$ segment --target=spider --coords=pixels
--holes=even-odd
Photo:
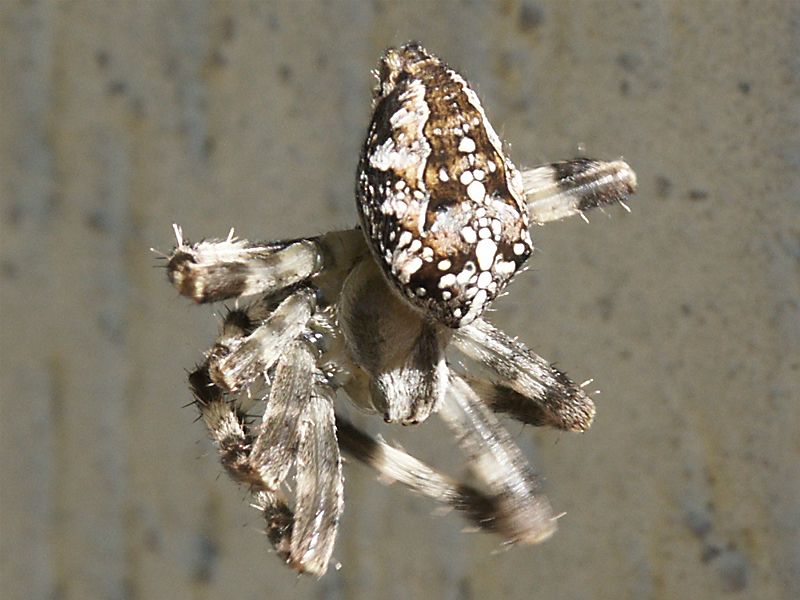
[[[556,529],[556,519],[537,477],[495,413],[502,413],[527,424],[584,432],[591,424],[596,408],[581,386],[481,316],[525,263],[533,248],[528,228],[615,203],[621,204],[636,188],[635,174],[625,162],[577,158],[520,172],[508,158],[473,89],[462,76],[416,42],[386,50],[378,63],[372,117],[357,169],[356,196],[361,226],[303,239],[257,243],[233,237],[190,243],[176,224],[177,245],[167,259],[168,278],[181,294],[200,304],[235,299],[222,321],[218,338],[189,378],[196,405],[230,477],[250,488],[276,552],[290,568],[322,577],[329,564],[343,502],[342,451],[374,468],[385,481],[394,481],[461,512],[479,528],[499,534],[506,543],[534,544],[550,537]],[[357,428],[333,408],[339,390],[359,408],[380,414],[386,422],[414,426],[435,413],[450,427],[464,453],[475,485],[447,476],[398,448]]]

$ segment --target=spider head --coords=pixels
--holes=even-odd
[[[532,251],[522,180],[517,169],[509,160],[474,91],[463,78],[416,42],[387,51],[379,62],[374,112],[362,152],[357,179],[357,197],[361,221],[369,246],[389,280],[407,301],[440,323],[455,328],[463,326],[477,318],[517,272]]]

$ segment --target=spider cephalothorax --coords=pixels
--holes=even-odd
[[[189,379],[197,405],[230,476],[250,487],[266,520],[268,536],[280,556],[295,570],[322,575],[327,569],[343,504],[340,448],[377,470],[382,476],[462,511],[481,528],[500,534],[507,543],[535,543],[552,535],[556,521],[534,473],[494,413],[502,413],[529,424],[582,432],[590,426],[595,407],[579,385],[516,340],[496,329],[481,315],[533,251],[528,227],[622,201],[635,190],[635,176],[626,163],[578,159],[541,166],[520,173],[508,157],[468,82],[415,42],[385,52],[378,67],[372,119],[357,172],[357,201],[362,227],[299,240],[253,243],[232,237],[190,244],[176,225],[177,245],[168,258],[168,276],[180,293],[200,303],[253,296],[251,303],[228,310],[216,342]],[[414,425],[437,413],[454,433],[480,486],[467,485],[440,473],[419,460],[363,432],[334,411],[334,399],[339,389],[361,408],[380,413],[385,421]]]

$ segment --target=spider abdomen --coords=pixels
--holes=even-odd
[[[462,327],[478,317],[532,253],[521,175],[505,155],[499,138],[486,117],[478,97],[462,77],[416,43],[386,51],[379,66],[374,113],[361,156],[357,185],[358,205],[364,231],[373,252],[391,282],[409,302],[448,327]]]

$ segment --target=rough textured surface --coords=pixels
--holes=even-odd
[[[4,598],[210,598],[318,597],[457,598],[796,598],[800,596],[800,206],[800,8],[793,2],[557,2],[441,3],[91,2],[6,2],[0,6],[0,320],[0,402],[0,575]],[[173,221],[193,236],[224,235],[232,224],[247,238],[299,236],[354,224],[353,182],[358,150],[369,120],[370,70],[384,47],[417,38],[470,78],[516,162],[523,166],[569,156],[583,143],[587,154],[610,158],[623,154],[639,172],[640,192],[630,215],[621,211],[535,229],[532,269],[516,278],[494,319],[578,379],[593,376],[601,391],[596,422],[585,436],[511,430],[548,479],[553,506],[566,512],[556,537],[541,546],[495,554],[495,538],[461,533],[462,520],[430,516],[432,504],[379,484],[360,466],[346,466],[345,514],[334,555],[344,566],[323,580],[299,579],[268,553],[259,516],[221,472],[200,424],[193,424],[183,368],[192,365],[214,336],[213,312],[178,299],[146,249],[170,247]],[[453,465],[457,453],[441,427],[428,423],[403,438],[420,455]]]

